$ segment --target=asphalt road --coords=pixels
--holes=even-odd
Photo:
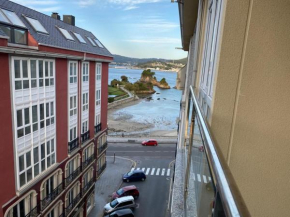
[[[152,146],[143,146],[139,144],[117,143],[110,143],[107,150],[107,156],[113,156],[114,154],[117,156],[129,158],[137,162],[136,169],[139,168],[144,170],[147,175],[147,179],[143,182],[142,181],[138,182],[123,183],[121,187],[128,185],[135,185],[139,189],[140,195],[136,201],[137,207],[134,212],[136,217],[163,217],[167,216],[167,209],[170,183],[173,172],[173,167],[169,167],[171,162],[175,159],[175,144],[160,144],[156,147]]]

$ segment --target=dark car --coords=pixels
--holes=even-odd
[[[134,170],[132,171],[127,173],[123,175],[123,180],[124,182],[137,181],[143,181],[147,178],[146,177],[145,173],[141,170]]]
[[[120,209],[122,210],[117,210],[114,212],[110,214],[105,216],[106,217],[134,217],[134,215],[131,209]]]
[[[142,145],[145,146],[157,146],[158,144],[156,140],[154,139],[148,139],[150,140],[146,140],[142,142]]]
[[[129,185],[131,186],[126,186],[120,189],[112,194],[112,200],[120,197],[129,196],[133,196],[135,200],[136,199],[139,197],[139,192],[135,185]]]

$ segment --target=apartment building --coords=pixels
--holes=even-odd
[[[73,216],[87,216],[94,205],[95,188],[94,184],[106,167],[106,161],[107,103],[108,65],[113,59],[111,54],[105,47],[91,32],[75,26],[75,17],[70,15],[64,15],[62,21],[57,13],[53,13],[51,17],[7,0],[0,0],[0,100],[0,133],[1,137],[0,154],[0,204],[1,208],[0,217]]]
[[[172,191],[171,212],[172,216],[251,216],[258,217],[289,216],[290,210],[287,204],[290,193],[288,185],[290,176],[288,165],[290,161],[289,154],[289,122],[290,118],[287,112],[290,107],[289,71],[290,67],[289,55],[290,51],[289,37],[290,27],[289,1],[280,0],[276,1],[262,0],[237,1],[233,0],[178,0],[178,6],[180,18],[181,37],[183,49],[188,52],[187,68],[183,77],[179,75],[178,86],[184,87],[181,102],[180,118],[174,181]]]

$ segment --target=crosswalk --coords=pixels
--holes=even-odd
[[[136,170],[141,170],[146,174],[144,175],[159,176],[170,176],[171,172],[172,171],[168,168],[169,169],[163,168],[132,168],[131,171]]]
[[[207,184],[207,183],[211,182],[211,177],[207,177],[206,175],[203,175],[192,173],[190,179],[191,180]]]

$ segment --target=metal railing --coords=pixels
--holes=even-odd
[[[46,196],[44,199],[40,200],[41,208],[41,210],[43,210],[58,196],[63,190],[63,183],[62,183],[58,185],[52,192],[47,195]]]
[[[94,184],[93,178],[91,178],[91,180],[83,187],[82,192],[82,196],[84,196],[92,185]]]
[[[88,165],[94,161],[94,154],[91,155],[91,156],[87,158],[83,163],[82,161],[82,170],[84,170]]]
[[[80,166],[75,170],[66,178],[65,179],[65,187],[67,187],[72,181],[73,183],[73,181],[81,172],[81,166]]]
[[[101,123],[99,123],[99,124],[95,126],[95,133],[94,131],[95,134],[101,131]]]
[[[88,129],[88,131],[82,134],[81,135],[81,143],[83,143],[88,140],[90,139],[90,132]]]
[[[215,146],[211,137],[210,132],[204,117],[200,109],[192,87],[190,87],[189,98],[187,112],[187,118],[191,117],[190,130],[190,134],[188,150],[185,177],[185,194],[184,192],[185,199],[190,196],[188,194],[188,189],[190,184],[189,180],[191,175],[190,173],[191,167],[192,162],[190,162],[192,153],[193,140],[195,129],[194,131],[195,125],[198,126],[198,131],[199,129],[201,139],[204,147],[200,151],[204,152],[206,156],[205,159],[207,159],[209,167],[209,171],[213,178],[212,184],[214,188],[215,199],[212,212],[213,216],[218,216],[216,212],[221,211],[227,216],[234,217],[241,216],[238,207],[239,202],[235,200],[234,196],[234,192],[238,192],[237,189],[230,189],[235,187],[231,185],[228,180],[231,177],[226,177],[225,170],[222,165],[216,150]],[[189,112],[191,107],[191,113]]]
[[[26,214],[25,217],[35,217],[39,215],[39,211],[38,207],[39,209],[39,205],[35,206],[34,208],[29,211],[30,212]]]
[[[69,142],[68,143],[68,152],[70,153],[77,148],[78,148],[79,144],[79,139],[77,136],[77,138]]]
[[[65,209],[65,216],[67,216],[74,208],[77,204],[81,198],[81,194],[79,193],[72,201]]]
[[[106,148],[107,150],[108,144],[106,141],[103,145],[98,148],[98,157]]]
[[[107,162],[105,162],[97,171],[97,178],[99,178],[102,173],[105,169],[107,164]]]

